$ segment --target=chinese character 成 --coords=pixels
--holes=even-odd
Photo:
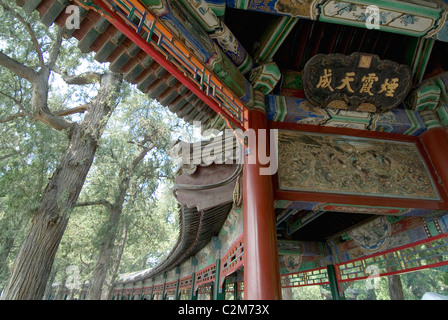
[[[384,82],[381,86],[381,90],[378,92],[381,93],[386,92],[386,96],[391,97],[393,97],[396,89],[399,85],[398,83],[399,79],[398,78],[394,78],[390,81],[389,82],[389,78],[386,78]]]
[[[332,70],[330,69],[324,69],[324,75],[320,77],[319,83],[317,84],[316,88],[327,88],[331,91],[335,91],[334,90],[331,86],[332,76]]]
[[[375,73],[369,73],[368,76],[364,76],[362,79],[363,84],[360,90],[360,93],[367,93],[372,96],[373,96],[373,93],[371,92],[374,82],[378,81],[378,78]]]
[[[335,89],[343,89],[345,86],[349,92],[354,93],[354,91],[351,87],[350,83],[353,81],[354,81],[355,72],[347,72],[344,79],[343,77],[342,81],[341,79],[342,84]]]

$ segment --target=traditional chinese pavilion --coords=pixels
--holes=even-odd
[[[65,36],[77,38],[83,52],[95,51],[98,62],[109,62],[111,70],[123,73],[125,79],[188,122],[200,121],[203,129],[229,130],[245,132],[253,128],[257,139],[242,139],[243,152],[232,154],[213,152],[212,162],[189,162],[184,157],[178,172],[175,191],[179,204],[180,234],[169,255],[157,267],[121,276],[115,285],[114,298],[195,299],[201,294],[209,294],[215,299],[223,299],[225,291],[243,294],[245,299],[282,299],[282,288],[330,283],[333,299],[340,299],[351,282],[374,275],[385,276],[448,265],[448,14],[446,0],[381,1],[359,0],[77,0],[17,0],[26,12],[38,11],[44,25],[61,25]],[[199,153],[215,145],[239,146],[236,136],[224,135],[201,143],[182,146]],[[277,159],[278,169],[272,175],[259,173],[272,164],[259,158],[256,149],[272,150],[270,159]],[[70,4],[80,8],[80,29],[71,29],[64,23],[75,11],[66,9]],[[254,154],[257,162],[247,161]],[[261,139],[267,131],[271,138]]]

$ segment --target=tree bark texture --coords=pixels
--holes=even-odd
[[[143,147],[143,149],[137,157],[133,161],[130,168],[122,168],[120,175],[121,179],[118,193],[113,204],[109,208],[108,232],[107,232],[103,241],[102,242],[98,259],[93,272],[89,294],[89,300],[100,300],[102,295],[102,290],[109,267],[114,245],[118,230],[121,214],[132,176],[136,168],[141,162],[147,153],[156,146],[156,142],[154,142],[148,147]],[[145,138],[144,143],[148,140]]]
[[[29,300],[42,299],[57,250],[68,223],[71,211],[77,200],[94,157],[98,143],[111,112],[115,106],[121,81],[121,76],[110,73],[103,76],[98,94],[85,114],[83,121],[78,124],[71,124],[69,135],[70,139],[68,147],[62,156],[58,166],[46,187],[40,205],[36,211],[28,234],[20,248],[16,258],[2,299],[7,300]]]
[[[110,229],[108,230],[108,234],[104,240],[103,240],[97,262],[92,275],[91,284],[88,297],[89,297],[89,300],[101,300],[101,295],[102,289],[107,273],[109,265],[110,258],[112,254],[117,231],[117,227],[119,223],[121,212],[121,208],[113,207],[109,212],[109,223]]]
[[[103,286],[103,290],[101,294],[101,300],[111,300],[113,296],[113,291],[119,268],[122,256],[127,239],[128,229],[129,225],[127,221],[125,221],[121,230],[121,233],[119,243],[115,246],[115,250],[114,255],[112,259],[111,266],[111,271],[109,274],[109,279],[105,281],[105,285]]]
[[[390,275],[386,278],[388,278],[390,300],[404,300],[404,297],[400,275]]]

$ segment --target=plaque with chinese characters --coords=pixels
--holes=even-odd
[[[303,85],[304,93],[308,101],[316,106],[350,110],[374,112],[382,113],[395,109],[404,99],[408,93],[412,84],[412,75],[409,67],[389,60],[380,60],[378,56],[364,53],[354,53],[349,56],[339,54],[317,55],[310,59],[304,68],[303,77]]]

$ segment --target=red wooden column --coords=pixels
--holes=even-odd
[[[248,160],[248,156],[246,153],[243,174],[243,202],[244,248],[244,296],[245,300],[277,300],[281,299],[281,288],[277,240],[276,233],[272,179],[271,175],[260,175],[259,169],[264,166],[259,163],[258,158],[255,164],[250,164]],[[252,109],[249,113],[249,127],[255,131],[258,142],[258,129],[267,129],[267,119],[266,114],[262,111]],[[257,142],[252,139],[248,139],[248,145],[246,151],[252,154],[257,152]]]
[[[443,128],[439,127],[435,127],[428,130],[422,134],[421,138],[422,142],[431,161],[438,175],[446,193],[448,193],[448,134]]]

